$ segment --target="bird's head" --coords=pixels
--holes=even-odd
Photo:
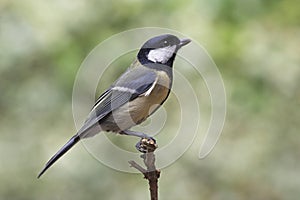
[[[148,40],[148,41],[144,43],[139,52],[137,57],[142,64],[151,63],[155,63],[164,64],[172,66],[176,54],[179,49],[183,46],[187,44],[192,41],[189,39],[183,39],[181,40],[177,37],[173,35],[169,34],[163,34],[165,35],[160,35],[152,38]]]

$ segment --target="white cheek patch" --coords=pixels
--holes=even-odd
[[[176,45],[172,45],[174,46],[170,46],[162,48],[151,50],[150,51],[147,56],[148,60],[150,60],[154,62],[166,63],[172,56],[176,49],[177,48]]]

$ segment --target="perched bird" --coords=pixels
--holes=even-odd
[[[145,134],[128,130],[132,127],[142,122],[160,107],[168,97],[172,84],[173,77],[172,66],[178,50],[183,46],[189,43],[192,40],[186,39],[179,40],[176,36],[169,34],[166,34],[154,37],[145,42],[139,51],[136,59],[131,65],[97,100],[81,129],[49,160],[41,172],[39,173],[38,178],[62,156],[80,140],[86,138],[91,137],[102,131],[109,131],[121,134],[136,136],[143,138],[151,138]]]

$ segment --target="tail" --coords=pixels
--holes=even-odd
[[[53,156],[52,157],[46,164],[42,171],[39,174],[37,178],[40,178],[48,168],[49,168],[61,157],[77,143],[80,139],[79,135],[77,134],[76,134]]]

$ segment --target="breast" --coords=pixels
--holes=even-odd
[[[150,94],[146,95],[146,92],[130,102],[130,103],[120,107],[112,113],[115,122],[121,130],[125,130],[130,128],[142,122],[147,119],[147,117],[154,113],[166,99],[168,97],[171,85],[171,82],[168,76],[165,72],[162,71],[158,73],[158,77],[157,81],[155,85],[151,90]]]
[[[137,103],[133,102],[133,108],[135,104],[137,107],[132,109],[133,115],[132,113],[133,118],[137,118],[136,122],[137,120],[138,122],[139,116],[136,116],[135,116],[134,112],[136,112],[140,114],[139,112],[147,112],[140,115],[140,116],[144,116],[139,119],[143,121],[143,117],[146,118],[150,115],[154,113],[161,104],[165,101],[169,94],[171,85],[170,79],[167,74],[163,71],[159,71],[158,73],[158,77],[157,81],[155,85],[149,94],[146,95],[147,92],[136,99]]]

